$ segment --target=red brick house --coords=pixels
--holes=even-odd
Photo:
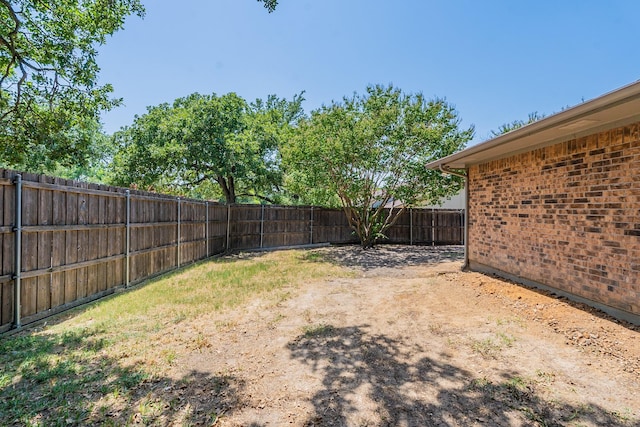
[[[470,269],[497,274],[524,284],[548,289],[556,293],[592,305],[618,317],[640,324],[640,81],[431,163],[427,167],[464,175],[466,180],[468,222],[466,233],[466,264]]]

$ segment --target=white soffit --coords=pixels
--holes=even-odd
[[[515,130],[428,164],[425,167],[435,169],[439,168],[464,169],[472,165],[478,164],[528,151],[615,127],[631,123],[640,120],[640,80],[632,84]]]

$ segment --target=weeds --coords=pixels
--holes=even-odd
[[[165,361],[168,365],[173,365],[177,357],[176,351],[171,349],[166,349],[161,351],[161,353]]]
[[[508,347],[512,347],[513,344],[516,340],[516,338],[514,337],[501,332],[500,332],[495,335],[499,338],[499,339],[502,345]]]
[[[283,314],[281,313],[277,313],[268,323],[268,327],[271,329],[275,328],[278,323],[282,320],[286,318],[287,317]]]
[[[454,337],[447,337],[446,342],[449,347],[453,349],[458,349],[456,348],[460,347],[461,343],[458,338]]]
[[[487,338],[483,340],[473,340],[471,347],[473,351],[477,353],[486,358],[492,357],[492,358],[496,357],[501,349],[500,345],[496,343],[490,338]]]
[[[203,349],[208,348],[212,345],[209,340],[204,334],[200,333],[194,338],[193,343],[193,349],[198,350],[196,351],[202,352]]]
[[[334,327],[330,325],[322,324],[317,325],[305,326],[303,329],[303,334],[304,338],[315,338],[330,335],[334,331]]]
[[[627,422],[631,420],[633,416],[633,411],[629,408],[624,408],[624,410],[622,411],[615,411],[611,412],[611,415],[619,420],[623,422]]]
[[[433,322],[435,323],[430,323],[428,326],[429,331],[433,334],[436,335],[442,335],[446,332],[445,331],[444,325],[440,322]]]
[[[540,382],[548,384],[552,384],[555,380],[555,375],[554,373],[546,372],[540,370],[536,370],[536,374]]]
[[[514,316],[516,317],[504,318],[496,318],[495,321],[497,326],[500,326],[515,325],[519,327],[524,329],[527,325],[525,320],[518,316]]]
[[[489,380],[485,377],[481,377],[483,378],[474,378],[469,385],[468,389],[475,390],[479,390],[481,391],[487,389],[492,384],[490,380]]]
[[[472,340],[471,347],[473,351],[486,358],[496,358],[503,349],[511,347],[516,340],[516,338],[504,333],[500,332],[495,335],[496,339],[489,337],[482,340]]]

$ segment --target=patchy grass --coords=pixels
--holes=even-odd
[[[326,336],[332,334],[334,331],[334,327],[330,325],[322,324],[317,325],[308,325],[303,328],[303,338],[314,338]]]
[[[503,348],[491,338],[486,338],[481,340],[474,339],[471,343],[471,349],[475,352],[486,358],[495,358]]]
[[[137,329],[154,327],[150,319],[166,320],[168,315],[176,323],[195,318],[202,314],[236,306],[261,293],[265,293],[291,285],[296,285],[306,280],[314,280],[339,274],[344,270],[328,264],[304,262],[304,251],[282,251],[242,258],[225,258],[202,263],[170,276],[153,282],[135,291],[117,297],[117,302],[107,300],[95,305],[80,316],[79,321],[85,319],[109,328],[124,324],[128,325],[141,319],[145,320]],[[118,316],[113,316],[116,309]]]
[[[496,335],[502,345],[506,347],[512,347],[514,342],[516,341],[516,338],[508,334],[502,332],[498,332]]]
[[[428,328],[431,333],[435,335],[441,336],[446,334],[446,330],[444,325],[440,322],[433,322],[428,325]]]
[[[485,358],[495,358],[506,348],[512,347],[517,338],[504,332],[497,332],[494,337],[488,337],[484,339],[472,339],[470,343],[471,349]]]
[[[105,353],[105,349],[109,341],[89,329],[76,329],[53,334],[29,334],[3,339],[0,343],[0,363],[3,367],[0,376],[0,424],[39,425],[78,425],[88,416],[91,406],[85,403],[99,395],[117,393],[127,402],[130,398],[130,390],[144,381],[149,375],[137,366],[123,367]]]
[[[157,393],[158,384],[163,384],[163,390],[184,390],[188,382],[181,385],[163,376],[165,370],[175,363],[176,353],[171,347],[161,345],[170,328],[191,327],[200,316],[237,306],[258,295],[272,295],[278,302],[289,297],[289,292],[272,292],[289,287],[295,287],[307,281],[350,274],[341,268],[327,263],[305,261],[304,251],[283,251],[207,261],[150,282],[133,290],[118,294],[66,315],[66,320],[53,325],[0,339],[0,425],[57,426],[92,424],[112,425],[188,423],[193,415],[178,392],[175,399],[166,400],[166,393]],[[196,330],[187,346],[200,351],[212,345],[205,335]],[[233,379],[225,377],[212,382],[228,389],[233,389]],[[211,422],[218,418],[219,410],[211,406]]]

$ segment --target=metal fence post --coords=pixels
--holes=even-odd
[[[205,217],[205,230],[206,250],[206,257],[209,257],[209,207],[209,203],[207,200],[205,203],[205,210],[206,208]]]
[[[314,208],[315,207],[311,206],[310,219],[310,244],[313,244],[313,223],[314,219],[313,212]]]
[[[226,251],[229,251],[230,247],[230,223],[231,205],[229,204],[226,206],[228,207],[227,212],[227,221],[226,240]]]
[[[177,248],[176,252],[177,260],[177,267],[180,267],[180,251],[181,229],[181,201],[179,197],[177,197]]]
[[[130,190],[126,190],[126,214],[125,237],[125,287],[128,287],[130,283],[130,244],[131,222],[131,197]]]
[[[464,210],[460,210],[460,217],[461,223],[460,229],[462,236],[462,245],[465,245],[465,237],[464,226],[465,222],[464,214]]]
[[[263,203],[261,206],[261,215],[260,234],[260,247],[262,250],[263,246],[264,226],[264,214],[265,208]]]
[[[432,208],[431,223],[431,245],[434,246],[435,246],[435,208]]]
[[[410,224],[410,245],[413,245],[413,217],[412,212],[413,212],[412,208],[409,208]]]
[[[15,187],[15,224],[13,230],[15,233],[14,258],[14,267],[15,271],[14,278],[14,282],[15,286],[14,291],[14,324],[15,328],[21,328],[21,276],[22,240],[21,236],[22,230],[22,220],[21,216],[22,212],[22,176],[18,173],[14,179]]]

